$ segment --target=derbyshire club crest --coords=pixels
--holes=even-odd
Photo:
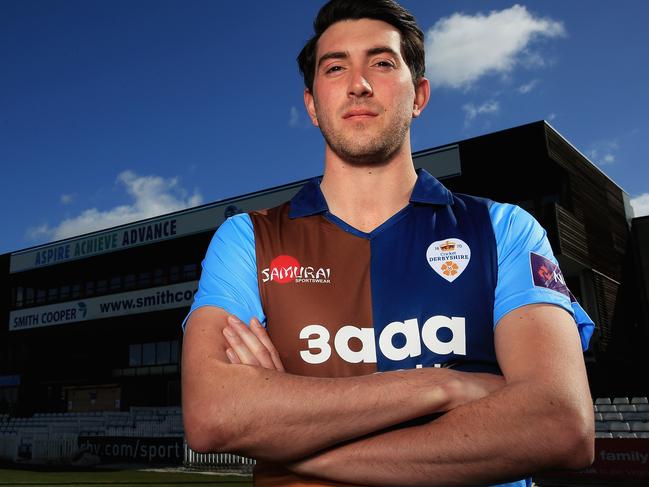
[[[449,238],[434,242],[428,247],[426,254],[427,260],[432,269],[441,277],[451,283],[460,276],[466,268],[470,260],[471,254],[469,246],[462,240],[455,238]]]

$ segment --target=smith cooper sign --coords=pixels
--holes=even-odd
[[[146,289],[133,292],[115,294],[93,298],[57,304],[14,311],[10,313],[9,330],[20,330],[79,322],[83,321],[155,311],[190,306],[198,286],[198,281],[193,281],[172,285]]]

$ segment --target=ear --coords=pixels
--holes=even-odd
[[[315,107],[315,103],[313,95],[309,89],[305,87],[304,94],[304,102],[305,106],[310,118],[313,125],[317,127],[318,125],[316,108]]]
[[[418,118],[427,104],[430,98],[430,84],[428,78],[422,77],[418,82],[415,88],[415,99],[413,105],[413,110],[412,114],[413,118]]]

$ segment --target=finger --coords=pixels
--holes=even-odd
[[[254,365],[258,366],[261,365],[255,356],[255,354],[251,351],[235,329],[230,324],[223,329],[223,334],[228,344],[235,353],[240,361],[241,364],[248,365]]]
[[[256,317],[253,317],[251,321],[250,328],[252,331],[266,348],[270,354],[271,358],[276,370],[284,372],[284,368],[280,357],[278,352],[267,333],[266,329],[264,328]]]
[[[230,328],[236,332],[243,343],[239,346],[245,345],[247,352],[253,355],[258,364],[265,368],[275,370],[276,368],[272,360],[270,353],[266,347],[248,327],[241,321],[237,319],[230,320]],[[238,349],[234,349],[242,360],[243,360]]]
[[[265,328],[264,328],[256,317],[253,317],[251,321],[251,329],[253,332],[266,348],[268,351],[275,366],[276,370],[284,372],[284,368],[280,357],[278,352],[268,334]]]
[[[241,364],[241,362],[235,351],[229,347],[226,351],[226,355],[232,364]]]

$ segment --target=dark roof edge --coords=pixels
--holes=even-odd
[[[565,137],[553,126],[546,120],[541,120],[545,125],[555,133],[566,143],[579,154],[591,165],[597,170],[619,189],[628,196],[630,195],[600,168],[577,148]]]

